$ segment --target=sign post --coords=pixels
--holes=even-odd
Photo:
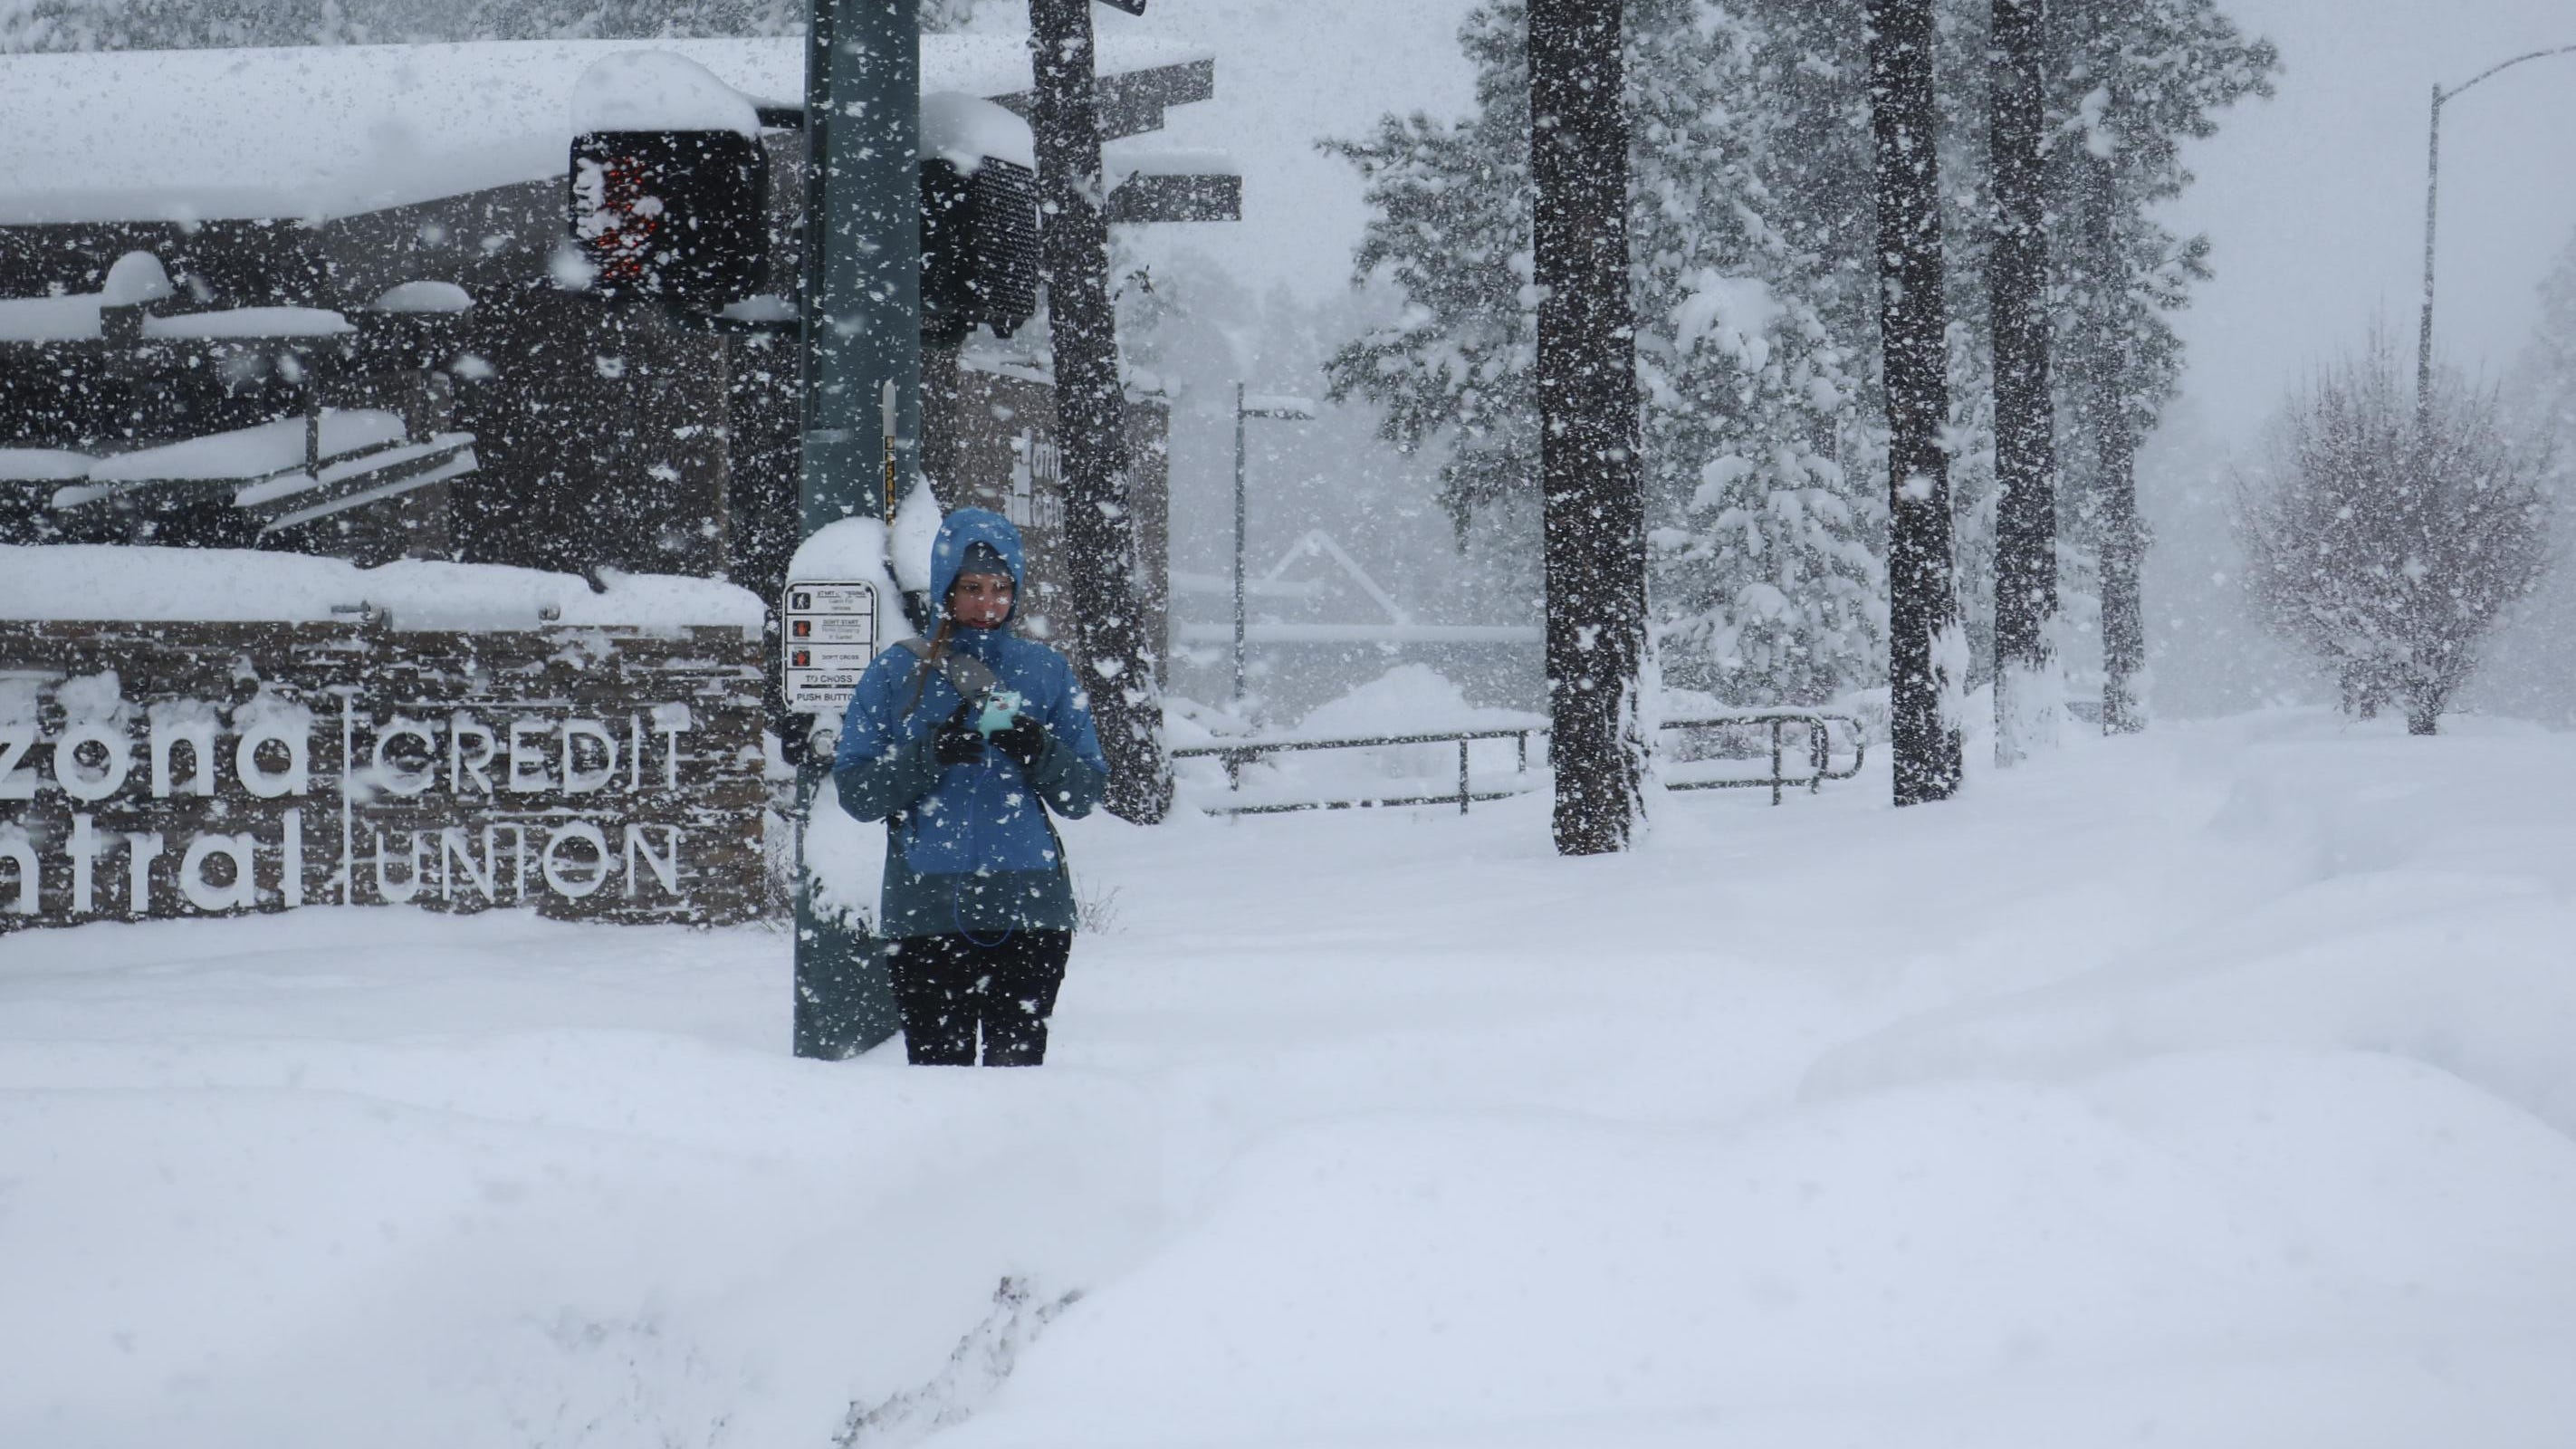
[[[920,348],[919,27],[916,5],[885,0],[810,0],[804,133],[809,147],[805,280],[801,298],[803,427],[799,522],[804,537],[848,518],[887,518],[885,479],[913,477],[918,469]],[[843,673],[822,663],[859,647],[855,638],[822,639],[823,628],[856,632],[859,612],[783,609],[783,634],[801,621],[817,633],[801,675],[795,662],[799,641],[782,636],[791,712],[809,713],[809,735],[797,742],[799,843],[796,932],[795,1053],[837,1060],[890,1038],[900,1027],[881,942],[849,916],[818,908],[806,850],[812,809],[829,777],[830,753],[817,745],[839,724],[839,710],[796,704],[798,682],[823,695],[825,678]],[[882,601],[869,598],[866,648],[873,650]],[[813,584],[814,604],[833,586]]]

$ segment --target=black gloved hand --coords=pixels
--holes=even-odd
[[[1008,726],[991,736],[991,743],[1026,769],[1032,769],[1044,753],[1047,736],[1042,726],[1032,717],[1024,713],[1016,715]]]
[[[975,708],[971,701],[962,703],[946,722],[938,727],[933,736],[933,753],[942,767],[975,763],[984,756],[984,738],[973,726],[969,718]]]

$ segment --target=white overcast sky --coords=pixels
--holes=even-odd
[[[2191,153],[2200,181],[2172,219],[2213,235],[2218,274],[2181,321],[2193,357],[2187,387],[2202,417],[2230,440],[2246,440],[2291,382],[2384,316],[2411,347],[2420,287],[2426,108],[2433,83],[2456,85],[2501,58],[2576,41],[2576,0],[2227,0],[2240,23],[2279,42],[2286,60],[2278,97],[2230,112],[2221,135]],[[1317,134],[1356,131],[1390,108],[1456,115],[1469,101],[1469,76],[1452,40],[1468,0],[1155,0],[1142,21],[1096,7],[1103,30],[1128,27],[1198,41],[1220,54],[1218,102],[1173,113],[1172,144],[1229,149],[1248,171],[1245,224],[1186,228],[1189,238],[1255,287],[1281,284],[1311,297],[1344,285],[1363,216],[1354,174],[1311,150]],[[2509,365],[2527,337],[2536,285],[2576,227],[2576,55],[2535,61],[2493,79],[2446,107],[2437,333],[2448,355],[2491,376]]]
[[[2229,12],[2282,45],[2285,66],[2276,100],[2243,106],[2191,157],[2200,182],[2176,209],[2176,221],[2212,235],[2218,273],[2180,322],[2192,354],[2187,389],[2213,424],[2240,441],[2275,406],[2283,389],[2330,352],[2358,341],[2383,316],[2411,354],[2420,304],[2428,106],[2432,85],[2456,86],[2494,63],[2531,50],[2576,44],[2576,0],[2229,0]],[[2576,53],[2532,61],[2494,77],[2444,107],[2436,306],[2436,347],[2470,371],[2500,377],[2528,340],[2538,284],[2576,229]]]

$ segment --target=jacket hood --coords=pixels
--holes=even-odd
[[[1014,585],[1013,607],[1001,628],[1016,620],[1019,601],[1025,590],[1024,550],[1020,532],[1004,515],[985,509],[967,508],[949,513],[942,523],[931,553],[931,597],[934,620],[947,619],[947,598],[970,547],[979,542],[991,545],[1007,565]]]

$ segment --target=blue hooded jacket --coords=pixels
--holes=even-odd
[[[833,761],[841,806],[858,819],[889,825],[879,930],[891,937],[1074,928],[1075,905],[1061,844],[1046,812],[1078,819],[1101,799],[1108,772],[1083,695],[1067,658],[1044,644],[1011,634],[1009,618],[996,629],[950,628],[947,650],[979,661],[1025,701],[1021,711],[1042,725],[1047,744],[1028,771],[989,743],[978,761],[942,768],[933,751],[933,734],[957,711],[962,698],[945,673],[905,646],[884,650],[861,676],[845,718]],[[979,541],[995,548],[1013,576],[1015,620],[1026,580],[1022,539],[1008,519],[986,509],[963,509],[947,515],[932,550],[932,596],[936,616],[945,620],[947,596],[969,549]]]

